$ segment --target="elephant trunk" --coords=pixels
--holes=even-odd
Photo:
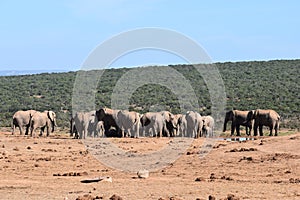
[[[57,127],[56,120],[52,120],[54,121],[51,121],[52,128],[51,132],[54,132],[55,128],[56,125]]]

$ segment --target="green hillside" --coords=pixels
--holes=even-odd
[[[227,110],[232,108],[244,110],[259,108],[274,109],[281,115],[282,119],[281,127],[294,128],[300,128],[300,60],[276,60],[272,61],[234,62],[219,63],[215,63],[223,79],[226,90],[227,100]],[[60,73],[14,76],[0,76],[0,126],[10,126],[12,114],[20,109],[53,110],[57,113],[58,120],[58,124],[63,127],[68,127],[68,121],[72,107],[72,94],[74,83],[76,76],[76,72],[71,72],[67,73]],[[146,84],[135,91],[130,100],[130,109],[138,111],[142,113],[151,110],[160,108],[169,110],[174,113],[180,113],[179,101],[169,88],[156,84]],[[204,115],[209,114],[211,106],[209,93],[204,81],[198,72],[190,65],[176,65],[170,66],[184,76],[191,84],[198,99],[199,112]],[[130,69],[124,68],[120,69],[111,69],[105,70],[98,84],[96,96],[96,108],[103,106],[111,106],[110,100],[112,92],[119,78]],[[92,76],[96,72],[89,72],[86,76]]]

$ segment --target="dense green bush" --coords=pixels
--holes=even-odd
[[[246,110],[258,108],[273,109],[279,112],[282,118],[282,126],[290,128],[300,128],[300,60],[276,60],[272,61],[234,62],[219,63],[215,63],[223,79],[226,91],[227,105],[226,109],[234,109]],[[12,114],[18,110],[36,109],[34,110],[54,110],[57,114],[58,124],[63,127],[68,127],[68,120],[71,114],[72,106],[72,95],[74,83],[77,72],[70,72],[66,73],[46,73],[35,75],[9,76],[0,76],[0,126],[10,126]],[[169,110],[174,113],[179,113],[181,112],[178,100],[176,96],[170,89],[158,84],[145,84],[134,92],[130,99],[130,105],[126,105],[128,109],[143,112],[165,109]],[[188,80],[193,88],[197,97],[198,101],[193,103],[199,105],[199,112],[204,115],[210,114],[211,103],[208,90],[203,79],[196,69],[191,65],[172,65],[171,67],[176,70]],[[103,106],[111,106],[111,97],[114,87],[121,76],[131,69],[123,68],[120,69],[111,69],[105,70],[98,84],[95,102],[96,108]],[[85,73],[87,77],[92,77],[95,71]],[[88,91],[82,91],[83,94]]]

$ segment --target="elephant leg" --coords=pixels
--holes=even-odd
[[[185,135],[185,128],[184,127],[180,127],[180,133],[181,137],[185,137],[186,133]]]
[[[259,132],[260,136],[263,136],[263,125],[259,125]]]
[[[246,135],[249,136],[249,132],[247,124],[245,127],[246,131]]]
[[[272,125],[268,128],[270,129],[270,133],[269,136],[270,136],[274,135],[272,134],[273,130],[273,126]]]
[[[12,135],[14,135],[16,126],[13,124],[12,127]]]
[[[240,133],[240,125],[237,125],[236,128],[237,136],[241,136]]]
[[[83,131],[81,130],[77,133],[79,133],[79,139],[82,139],[83,137]]]
[[[35,128],[33,127],[32,126],[30,136],[33,137],[35,137]]]
[[[41,137],[43,135],[45,128],[46,127],[41,127],[40,133],[39,136]],[[45,130],[48,132],[48,128]],[[49,133],[47,133],[47,134],[48,134]]]
[[[232,123],[231,128],[231,135],[229,136],[234,136],[235,125],[236,124]]]
[[[279,126],[278,121],[275,125],[274,129],[275,131],[275,136],[278,136],[278,130]]]
[[[144,136],[151,136],[150,131],[150,125],[146,126],[144,128]],[[152,130],[152,138],[154,136],[154,132]]]
[[[156,137],[162,137],[163,133],[163,125],[161,126],[160,124],[156,124],[155,129],[154,127],[155,132],[154,130]]]
[[[21,125],[19,125],[20,135],[23,135],[23,129]]]
[[[124,128],[121,128],[121,131],[122,137],[125,137],[125,132]]]
[[[200,137],[205,136],[203,134],[202,127],[198,127],[197,133],[199,136]]]
[[[151,128],[150,127],[151,131],[149,129],[149,134],[148,132],[149,135],[152,134],[152,136],[157,138],[159,134],[160,131],[158,127],[154,124]]]
[[[27,125],[26,128],[25,135],[28,135],[29,129],[29,125]]]
[[[162,137],[163,133],[163,130],[161,128],[159,131],[159,135],[157,136]]]
[[[85,127],[83,135],[83,139],[87,139],[86,138],[88,134],[88,127]]]
[[[126,135],[126,137],[132,137],[133,136],[132,133],[132,132],[134,132],[129,129],[127,129],[125,133]]]
[[[145,137],[145,127],[142,127],[141,129],[143,137]]]
[[[252,127],[249,127],[249,131],[248,136],[251,136]]]
[[[46,128],[46,136],[48,137],[50,133],[50,127],[48,125]]]
[[[257,130],[258,132],[257,128],[258,130],[258,125],[255,124],[254,127],[254,136],[257,136],[258,135]]]
[[[145,131],[146,127],[142,127],[141,130],[143,137],[145,137]]]
[[[135,137],[138,138],[139,138],[139,124],[137,121],[135,128],[137,130],[133,131],[135,132]]]

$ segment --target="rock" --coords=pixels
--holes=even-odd
[[[239,198],[232,194],[228,194],[226,198],[223,200],[239,200]]]
[[[123,200],[123,198],[115,194],[108,199],[110,200]]]
[[[215,200],[217,199],[213,196],[209,195],[208,199],[211,200]]]
[[[194,180],[197,182],[205,181],[205,179],[201,177],[198,177]]]
[[[217,178],[214,173],[211,173],[210,178],[212,180],[216,179]]]
[[[90,194],[86,194],[82,196],[79,196],[75,199],[78,200],[90,200],[103,199],[103,197],[101,196],[93,196]]]
[[[102,178],[102,181],[107,182],[112,182],[112,177],[99,177]]]
[[[148,178],[149,176],[149,171],[147,170],[140,170],[137,172],[138,178]]]
[[[19,148],[18,147],[14,147],[13,150],[15,151],[19,151]]]

